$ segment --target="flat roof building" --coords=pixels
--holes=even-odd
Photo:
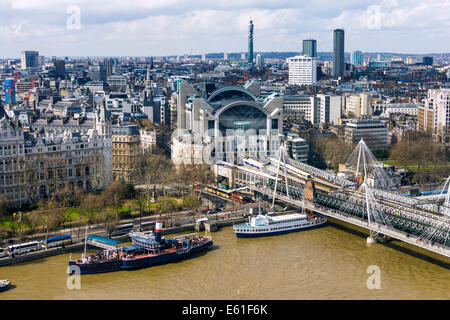
[[[352,119],[346,123],[345,132],[344,138],[346,142],[356,144],[362,139],[366,142],[367,146],[372,150],[382,150],[387,149],[388,143],[387,139],[388,133],[387,128],[383,122],[379,120],[374,120]]]

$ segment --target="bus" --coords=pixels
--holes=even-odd
[[[44,248],[48,247],[46,248],[56,247],[72,243],[72,239],[70,234],[66,234],[66,235],[57,236],[46,239],[48,240],[46,242],[45,238],[42,242],[42,247]]]
[[[8,254],[11,255],[20,255],[20,254],[42,250],[42,246],[40,245],[38,241],[34,241],[30,242],[8,246]]]
[[[155,224],[156,226],[156,221],[148,221],[141,223],[140,228],[141,233],[143,231],[147,231],[154,230]]]
[[[108,237],[117,236],[127,234],[133,229],[133,223],[127,223],[129,224],[124,224],[113,227],[112,229],[108,231]]]
[[[7,250],[3,248],[0,248],[0,258],[5,257],[7,254]]]

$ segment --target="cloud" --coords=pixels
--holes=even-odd
[[[0,0],[0,46],[5,57],[18,57],[21,50],[36,49],[46,55],[161,55],[226,51],[246,51],[248,23],[250,16],[255,20],[255,51],[300,51],[301,39],[313,37],[317,39],[319,51],[332,51],[332,29],[344,28],[346,32],[346,50],[418,52],[428,51],[449,52],[450,0],[417,0],[341,1],[319,0],[307,2],[283,0],[199,0],[195,1],[177,0],[79,0],[42,0],[38,1],[20,0]],[[66,26],[68,15],[66,9],[72,5],[80,6],[82,30],[69,30]]]

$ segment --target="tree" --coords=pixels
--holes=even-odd
[[[56,194],[56,201],[60,206],[65,207],[76,207],[80,205],[82,196],[83,194],[83,190],[77,187],[76,186],[73,190],[70,185],[66,185],[65,187],[59,188]]]
[[[165,156],[161,154],[153,154],[148,151],[136,158],[136,168],[139,181],[144,184],[144,192],[146,196],[147,203],[155,201],[155,193],[156,185],[160,184],[165,198],[166,200],[165,186],[171,183],[174,179],[175,173],[172,162]],[[154,188],[151,188],[152,184]]]
[[[206,164],[198,164],[196,165],[185,165],[184,173],[188,179],[193,191],[196,186],[198,186],[200,191],[198,197],[200,199],[202,194],[202,190],[206,185],[216,183],[216,180],[210,166]]]
[[[87,222],[89,226],[94,223],[96,215],[98,211],[101,207],[100,208],[101,203],[99,200],[99,196],[91,193],[89,193],[84,197],[81,203],[80,208],[86,218]]]
[[[117,223],[119,219],[119,210],[122,205],[124,199],[126,199],[130,192],[129,187],[122,182],[118,180],[114,180],[102,193],[103,203],[106,205],[110,205],[114,207],[115,211],[115,223]]]
[[[14,206],[13,206],[12,202],[10,202],[4,194],[0,194],[0,217],[2,217],[9,216],[12,212]]]
[[[408,139],[404,139],[393,147],[391,152],[390,159],[395,165],[407,170],[414,167],[416,181],[421,187],[428,181],[434,181],[439,180],[443,173],[446,175],[448,171],[447,153],[444,147],[434,142],[431,137],[418,135],[418,136],[411,135]]]
[[[4,194],[0,194],[0,217],[10,217],[11,226],[11,230],[14,235],[15,232],[14,223],[14,206],[12,202],[8,200],[8,199]]]
[[[338,138],[333,136],[332,137],[324,136],[314,136],[307,139],[310,149],[308,162],[312,165],[322,169],[324,169],[329,166],[337,167],[341,163],[345,163],[348,157],[351,153],[353,149],[352,144],[342,141]]]

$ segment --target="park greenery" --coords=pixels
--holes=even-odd
[[[95,192],[87,192],[76,188],[72,190],[65,188],[57,190],[47,198],[26,206],[18,207],[7,201],[4,196],[0,194],[0,239],[15,237],[22,237],[39,232],[48,234],[50,231],[67,228],[77,228],[81,226],[97,224],[103,225],[107,230],[120,223],[121,219],[133,218],[140,219],[146,216],[157,215],[168,225],[173,225],[173,213],[187,210],[192,211],[194,216],[201,204],[201,194],[194,192],[194,186],[202,186],[215,183],[213,175],[209,167],[205,165],[183,165],[178,168],[174,168],[171,160],[161,154],[146,153],[135,159],[136,180],[133,184],[117,179],[110,183],[106,189]]]

